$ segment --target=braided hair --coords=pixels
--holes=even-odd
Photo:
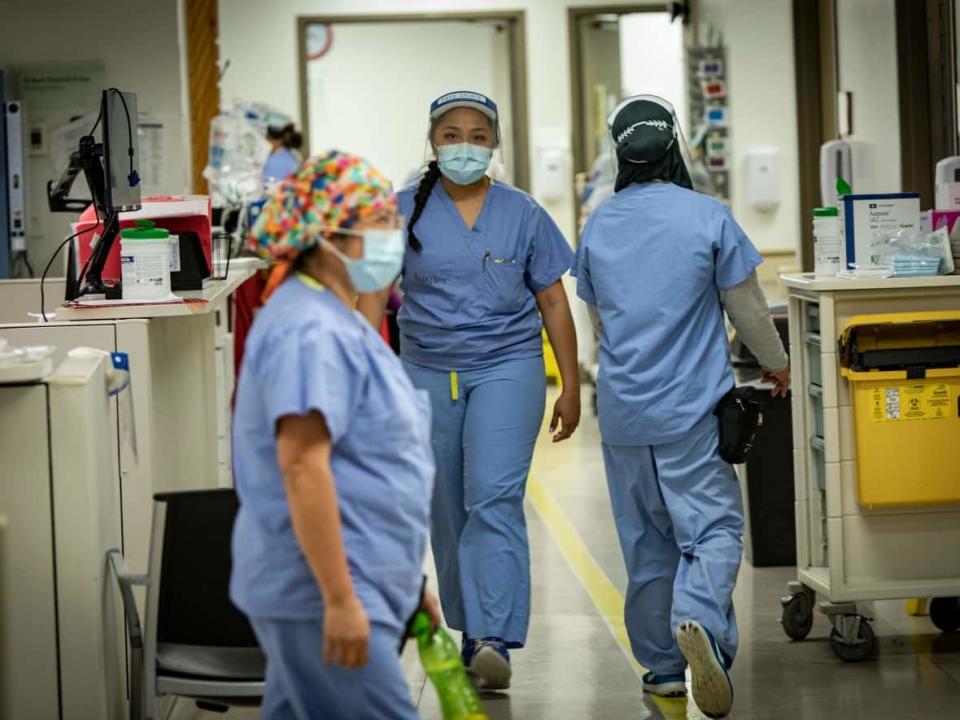
[[[426,204],[441,174],[438,160],[433,160],[428,164],[427,169],[420,182],[414,197],[414,209],[407,227],[409,245],[416,252],[421,252],[422,244],[415,234],[413,229],[422,214]]]

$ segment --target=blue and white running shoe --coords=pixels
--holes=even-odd
[[[476,640],[472,639],[464,632],[462,635],[461,648],[461,657],[464,668],[470,673],[472,662],[477,650],[477,644]]]
[[[663,674],[652,672],[648,672],[642,678],[643,686],[643,690],[648,693],[662,697],[670,698],[686,696],[687,692],[684,673],[674,674]]]

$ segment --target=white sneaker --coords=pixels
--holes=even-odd
[[[701,712],[711,718],[722,718],[727,716],[732,709],[733,699],[733,687],[728,672],[726,659],[710,632],[699,623],[691,619],[681,623],[677,632],[677,642],[691,669],[693,698]]]
[[[512,671],[508,650],[503,642],[495,639],[477,640],[477,647],[470,664],[470,669],[479,687],[484,690],[505,690],[510,687]]]

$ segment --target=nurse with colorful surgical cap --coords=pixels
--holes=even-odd
[[[550,426],[556,442],[570,437],[580,420],[580,391],[574,326],[561,278],[572,264],[573,252],[548,213],[530,195],[488,176],[492,156],[501,141],[496,103],[480,93],[454,92],[434,100],[429,111],[429,142],[435,157],[418,183],[398,193],[399,212],[408,219],[408,244],[403,271],[404,302],[398,317],[403,363],[415,386],[429,392],[434,415],[433,446],[438,468],[433,502],[431,536],[444,615],[450,627],[463,631],[463,658],[481,686],[491,690],[508,688],[511,678],[509,650],[525,646],[530,616],[530,558],[523,506],[526,482],[545,409],[545,378],[542,331],[545,327],[559,364],[564,389],[553,408]]]
[[[694,700],[707,717],[724,717],[732,707],[733,689],[729,676],[739,639],[732,598],[742,554],[743,512],[740,489],[734,469],[720,457],[716,406],[734,385],[724,321],[725,309],[740,336],[762,364],[777,393],[785,395],[789,384],[788,361],[755,274],[762,258],[724,204],[694,191],[682,150],[682,134],[670,103],[652,95],[625,99],[608,120],[619,163],[614,195],[595,208],[584,229],[574,270],[580,297],[595,308],[601,327],[601,351],[597,392],[600,428],[607,481],[628,576],[625,621],[636,660],[651,671],[642,678],[645,691],[663,696],[685,695],[685,668],[691,668]]]
[[[358,294],[376,292],[391,284],[403,265],[404,242],[389,181],[362,159],[334,151],[306,162],[267,202],[253,230],[250,244],[264,259],[283,262],[288,274],[254,321],[240,375],[233,434],[233,466],[240,507],[234,530],[231,599],[248,616],[268,659],[263,719],[412,719],[418,717],[396,652],[409,617],[422,605],[438,619],[436,600],[420,595],[434,467],[430,441],[430,401],[412,385],[396,356],[355,308]]]

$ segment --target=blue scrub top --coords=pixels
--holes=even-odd
[[[603,328],[597,392],[602,439],[608,444],[645,446],[673,442],[682,438],[715,408],[721,397],[734,386],[720,293],[744,282],[763,260],[725,205],[716,200],[667,182],[631,185],[604,202],[589,216],[572,271],[578,280],[578,296],[598,309]]]
[[[400,630],[418,604],[428,529],[428,514],[435,467],[430,442],[430,406],[426,395],[415,390],[396,356],[360,315],[347,309],[336,297],[293,277],[281,286],[258,315],[248,339],[238,387],[233,436],[234,477],[241,504],[234,531],[231,598],[240,609],[253,616],[291,620],[323,618],[322,594],[293,532],[284,482],[276,458],[275,428],[280,417],[316,410],[323,415],[333,443],[331,465],[337,491],[344,545],[355,589],[371,621]]]
[[[267,159],[262,170],[262,178],[265,183],[273,182],[285,179],[299,170],[300,162],[291,150],[285,148],[281,148],[271,153]]]
[[[542,323],[535,296],[561,278],[568,271],[574,255],[569,245],[546,211],[524,192],[500,182],[491,183],[485,202],[472,231],[468,229],[441,180],[436,184],[414,229],[424,248],[420,253],[407,249],[403,274],[404,303],[397,317],[401,333],[401,354],[408,362],[443,371],[469,371],[506,361],[542,355]],[[412,217],[416,185],[398,193],[399,211],[406,218]]]

